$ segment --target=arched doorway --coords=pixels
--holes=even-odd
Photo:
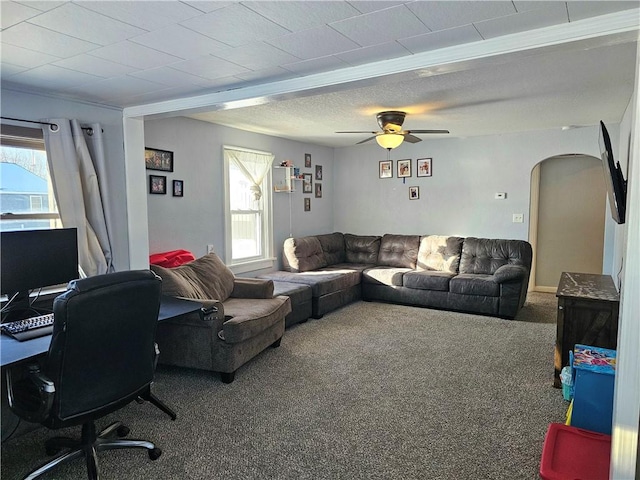
[[[540,162],[533,168],[531,177],[530,238],[534,251],[534,260],[531,273],[530,290],[555,293],[560,274],[564,271],[602,274],[606,207],[606,193],[601,160],[593,156],[572,154],[551,157]]]

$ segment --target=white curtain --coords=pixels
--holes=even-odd
[[[256,201],[261,199],[262,195],[262,190],[260,186],[263,181],[265,176],[270,169],[274,159],[274,155],[244,150],[238,150],[230,148],[225,148],[225,152],[228,156],[229,160],[232,161],[252,184],[250,188]]]
[[[59,119],[46,119],[51,124],[43,127],[45,145],[55,195],[63,227],[76,227],[78,232],[79,265],[87,277],[114,271],[110,238],[110,227],[107,221],[108,215],[108,203],[103,201],[107,192],[106,188],[105,159],[101,124],[84,125],[84,130],[77,120]]]

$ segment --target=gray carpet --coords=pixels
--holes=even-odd
[[[103,479],[537,479],[544,434],[550,422],[563,421],[566,406],[560,391],[552,388],[553,352],[555,337],[555,296],[531,293],[518,321],[385,304],[357,302],[325,316],[288,329],[279,349],[270,349],[239,370],[235,382],[227,386],[211,373],[173,368],[160,368],[153,391],[176,409],[179,418],[174,422],[151,405],[134,403],[99,423],[99,428],[118,418],[132,428],[130,436],[150,439],[163,449],[163,455],[153,463],[143,451],[125,450],[102,452],[99,456]],[[42,444],[53,433],[40,429],[9,440],[2,447],[2,479],[17,479],[45,460]],[[83,461],[76,461],[44,478],[69,479],[86,478]]]

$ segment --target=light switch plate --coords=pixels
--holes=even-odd
[[[506,199],[506,192],[496,192],[494,198],[497,199]]]

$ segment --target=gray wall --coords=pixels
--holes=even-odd
[[[295,193],[273,193],[274,252],[279,258],[284,239],[291,235],[299,236],[330,232],[333,226],[333,149],[238,130],[184,117],[145,121],[145,147],[174,151],[174,173],[166,173],[170,185],[173,179],[185,180],[184,197],[178,198],[168,195],[148,195],[147,209],[148,213],[150,253],[155,253],[178,249],[190,250],[197,257],[206,253],[206,244],[213,244],[217,253],[224,258],[224,201],[223,146],[227,145],[271,152],[275,155],[274,166],[285,160],[292,160],[302,173],[315,173],[315,165],[323,165],[323,197],[318,199],[312,194],[303,194],[299,181]],[[303,197],[311,197],[311,212],[303,212]],[[312,157],[312,168],[304,168],[304,153],[310,153]],[[148,174],[166,174],[161,172],[147,171]],[[274,174],[274,182],[280,172]],[[290,212],[292,228],[290,232]]]
[[[404,145],[391,151],[391,157],[394,161],[394,177],[390,179],[378,179],[378,161],[386,159],[386,151],[375,144],[337,149],[335,168],[335,230],[363,234],[405,233],[426,234],[442,234],[499,238],[528,239],[531,170],[538,163],[549,157],[566,154],[587,154],[599,158],[598,130],[595,126],[565,131],[553,130],[464,138],[430,138],[424,135],[421,143]],[[415,172],[416,158],[433,157],[433,176],[417,178]],[[412,178],[396,179],[395,160],[412,158]],[[420,186],[420,200],[409,200],[408,186]],[[609,252],[613,250],[614,235],[611,231],[604,249]],[[512,223],[513,213],[524,213],[524,223]],[[608,125],[612,138],[618,138],[618,125]],[[495,192],[507,192],[506,200],[494,200]],[[605,270],[611,270],[611,252],[605,257]],[[614,228],[609,221],[606,228],[610,230]]]
[[[2,87],[1,106],[2,116],[31,120],[40,120],[48,118],[61,118],[78,119],[81,123],[100,122],[104,130],[107,179],[109,190],[108,197],[111,207],[111,221],[114,226],[112,245],[114,263],[116,270],[125,270],[129,268],[129,258],[125,178],[122,118],[122,110],[92,104],[70,101],[48,96],[20,92]]]

